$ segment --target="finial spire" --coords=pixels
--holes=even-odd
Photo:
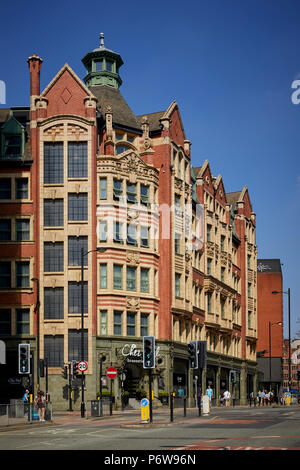
[[[100,48],[105,48],[104,41],[104,33],[100,33]]]

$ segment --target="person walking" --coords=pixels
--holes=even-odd
[[[26,389],[26,390],[23,396],[24,410],[24,416],[27,416],[29,411],[29,390]]]
[[[43,422],[44,420],[45,422],[45,415],[46,399],[43,391],[40,391],[37,401],[37,405],[39,417],[39,420]]]
[[[231,395],[229,391],[227,389],[224,393],[225,405],[227,407],[231,406],[230,405],[230,401]]]
[[[211,387],[210,386],[209,384],[206,390],[206,394],[208,395],[209,399],[209,405],[211,408],[212,401],[213,391]]]

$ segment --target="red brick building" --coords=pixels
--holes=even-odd
[[[35,55],[28,59],[30,74],[31,209],[34,215],[32,234],[34,257],[31,276],[38,279],[40,298],[39,357],[48,361],[49,391],[55,406],[67,406],[61,395],[66,383],[61,375],[61,368],[66,364],[83,359],[89,363],[86,378],[86,399],[94,399],[99,388],[100,376],[99,363],[105,368],[112,364],[125,376],[125,381],[114,380],[113,391],[118,405],[124,390],[133,398],[139,390],[148,390],[148,375],[142,364],[142,336],[153,335],[156,339],[156,367],[153,371],[153,388],[156,405],[161,394],[184,389],[190,404],[194,404],[195,388],[199,371],[189,369],[187,344],[192,340],[207,341],[207,364],[200,381],[202,388],[211,385],[214,390],[214,400],[218,402],[220,393],[230,387],[238,403],[245,403],[250,392],[256,389],[256,349],[257,333],[255,217],[246,186],[236,193],[227,193],[221,176],[214,177],[206,160],[201,167],[193,168],[191,161],[191,144],[184,131],[178,105],[174,100],[164,111],[136,116],[119,92],[122,82],[119,71],[123,63],[120,55],[106,48],[102,35],[100,46],[82,58],[87,72],[83,82],[66,63],[44,90],[40,90],[41,59]],[[33,313],[36,300],[30,300],[31,320],[29,334],[13,340],[29,342],[36,352],[36,317]],[[81,298],[83,286],[84,326],[82,331]],[[234,371],[235,381],[230,383],[230,371]],[[29,295],[33,298],[34,286],[31,282]],[[107,388],[109,382],[104,377],[102,387]],[[83,285],[81,266],[83,258]]]
[[[282,289],[283,291],[281,264],[279,259],[257,259],[257,291],[258,313],[258,339],[257,343],[258,363],[260,375],[260,386],[268,390],[272,387],[278,394],[282,384],[282,368],[283,346],[283,306]],[[279,294],[274,294],[275,290]]]

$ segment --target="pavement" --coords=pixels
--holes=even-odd
[[[109,424],[124,428],[129,428],[164,427],[176,425],[183,423],[190,419],[199,419],[207,421],[213,419],[213,414],[203,415],[199,416],[198,409],[194,408],[187,408],[185,417],[182,408],[175,408],[173,412],[173,420],[171,423],[169,408],[160,409],[153,409],[153,418],[152,422],[143,423],[141,420],[141,414],[140,410],[122,410],[113,411],[113,415],[106,414],[102,417],[92,417],[92,416],[81,418],[81,411],[54,411],[52,417],[52,421],[44,421],[46,422],[34,421],[30,422],[25,419],[15,418],[9,418],[9,424],[0,423],[0,433],[10,430],[15,430],[35,427],[56,426],[62,425],[67,426],[82,426],[94,424]],[[263,407],[236,406],[229,408],[234,409],[262,409]],[[298,405],[280,406],[280,408],[293,408]],[[215,407],[212,408],[212,412],[219,408],[226,409],[223,407]],[[272,407],[278,407],[278,405],[272,405]]]

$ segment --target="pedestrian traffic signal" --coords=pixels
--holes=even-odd
[[[196,340],[192,340],[188,345],[189,361],[189,368],[194,369],[198,367],[198,345]]]
[[[67,379],[68,377],[68,367],[66,366],[65,365],[62,369],[62,375],[64,379]]]
[[[143,368],[155,368],[155,337],[153,336],[144,336],[143,339]]]
[[[27,344],[19,344],[18,347],[18,368],[19,374],[29,374],[30,372],[30,345],[26,343]]]

